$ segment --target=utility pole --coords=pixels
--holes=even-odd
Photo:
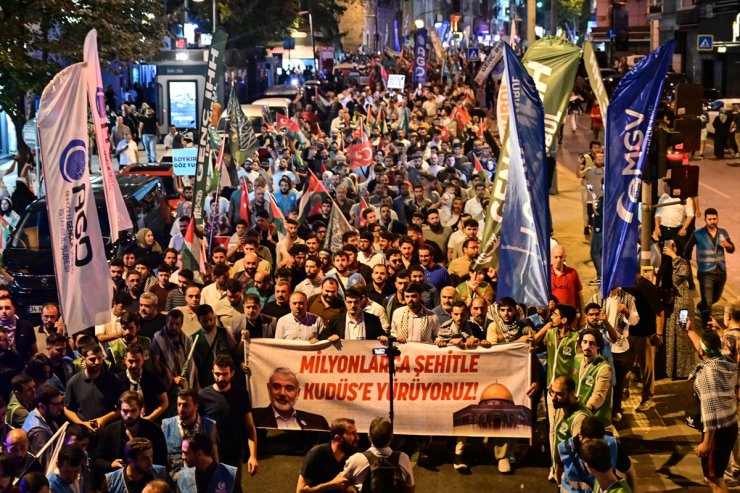
[[[535,41],[536,8],[536,0],[527,0],[527,47],[531,46]]]
[[[374,49],[374,53],[378,54],[379,44],[379,37],[380,37],[378,29],[379,21],[378,16],[379,10],[378,8],[380,0],[375,0],[375,16]]]

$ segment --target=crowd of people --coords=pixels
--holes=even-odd
[[[185,182],[173,213],[170,235],[159,239],[145,226],[110,264],[112,303],[109,322],[92,328],[65,327],[57,305],[45,304],[38,327],[20,317],[8,289],[0,287],[0,395],[5,401],[4,451],[0,456],[0,485],[20,476],[28,491],[40,491],[46,480],[53,491],[155,492],[177,490],[183,492],[241,491],[242,474],[257,474],[264,437],[255,426],[256,417],[279,429],[302,429],[293,406],[300,385],[290,370],[277,371],[268,383],[270,408],[254,410],[243,380],[250,372],[244,349],[255,338],[315,341],[371,340],[424,343],[470,349],[517,342],[531,343],[533,376],[528,392],[534,410],[543,401],[551,461],[550,478],[565,491],[636,491],[636,471],[611,431],[622,421],[629,373],[638,365],[643,386],[638,413],[652,409],[655,377],[686,378],[696,373],[696,391],[702,400],[698,427],[704,436],[696,451],[711,487],[723,492],[725,471],[740,471],[738,447],[735,387],[739,357],[740,305],[729,306],[721,327],[709,314],[721,296],[727,271],[724,255],[735,249],[714,208],[704,210],[705,227],[687,233],[688,221],[696,214],[689,203],[659,212],[654,235],[664,246],[665,267],[657,277],[678,290],[669,301],[654,276],[637,274],[636,286],[586,297],[578,271],[567,264],[565,247],[553,245],[550,305],[535,307],[497,296],[497,268],[471,270],[480,251],[500,145],[493,114],[481,109],[471,84],[472,68],[462,63],[455,71],[419,88],[396,93],[384,88],[380,69],[372,70],[369,87],[345,86],[341,78],[292,102],[293,118],[304,138],[266,122],[258,151],[239,163],[226,151],[227,184],[207,196],[204,238],[227,237],[223,244],[209,243],[207,262],[198,271],[184,267],[181,259],[193,209],[193,186]],[[306,452],[296,491],[340,491],[384,481],[396,491],[415,491],[410,453],[392,451],[393,425],[387,418],[375,418],[369,428],[370,449],[361,453],[355,421],[349,417],[310,427],[330,434],[296,436],[296,450]],[[578,177],[583,180],[583,221],[597,275],[588,285],[599,286],[601,278],[601,204],[604,160],[596,122],[590,151],[582,156]],[[127,105],[111,126],[119,164],[139,161],[122,142],[143,140],[148,161],[156,161],[154,124],[134,123]],[[694,281],[685,254],[688,237],[696,242],[702,323],[687,324],[678,312],[693,309],[682,284]],[[458,438],[454,451],[454,469],[465,474],[482,458],[469,452],[472,439]],[[501,473],[512,474],[513,441],[496,439],[492,457]],[[328,192],[311,211],[299,204],[313,173]],[[348,148],[367,139],[373,152],[371,165],[357,167]],[[343,232],[340,247],[331,249],[335,207],[354,227]],[[425,440],[408,442],[419,446],[418,466],[439,462]],[[667,368],[656,368],[655,350],[664,343],[669,353]],[[63,424],[63,447],[43,449]],[[248,206],[242,207],[241,180],[248,189]],[[276,223],[284,220],[285,236]],[[147,104],[145,118],[154,118]]]

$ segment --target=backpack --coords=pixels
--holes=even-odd
[[[365,451],[364,454],[369,463],[369,470],[362,484],[362,493],[399,493],[405,491],[405,483],[399,462],[400,456],[400,452],[396,451],[392,452],[390,456],[383,456],[379,457],[369,451]]]

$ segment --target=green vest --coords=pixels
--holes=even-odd
[[[555,460],[558,453],[558,445],[562,442],[573,437],[572,428],[575,418],[581,415],[585,417],[591,415],[590,411],[582,404],[578,402],[574,410],[570,414],[565,415],[566,410],[562,409],[556,411],[555,443],[554,444],[553,460]]]
[[[562,375],[571,375],[574,367],[574,361],[578,345],[579,334],[575,331],[570,331],[558,343],[557,336],[558,328],[550,328],[545,335],[545,340],[547,355],[547,386],[551,385],[555,377]]]
[[[597,479],[595,482],[593,490],[593,493],[632,493],[632,491],[625,479],[622,479],[610,485],[607,489],[603,489],[599,484]]]
[[[574,375],[577,385],[576,393],[580,404],[585,406],[593,393],[598,374],[604,366],[609,366],[609,364],[603,357],[599,356],[590,364],[586,366],[585,370],[582,374],[580,371],[583,360],[583,355],[579,354],[575,360]],[[611,425],[612,395],[612,388],[610,384],[604,404],[593,413],[605,426]]]
[[[121,337],[109,343],[108,355],[113,367],[112,371],[116,372],[126,370],[125,359],[127,345]],[[144,368],[153,372],[153,365],[151,357],[151,341],[148,337],[142,336],[138,336],[138,340],[137,344],[141,345],[144,351]]]

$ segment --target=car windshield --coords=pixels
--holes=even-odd
[[[46,208],[39,209],[31,209],[23,216],[10,241],[10,247],[18,249],[24,249],[36,252],[44,250],[50,250],[52,244],[50,236],[47,212]],[[101,227],[103,238],[109,238],[109,227],[105,208],[98,206],[98,216],[101,221]]]

